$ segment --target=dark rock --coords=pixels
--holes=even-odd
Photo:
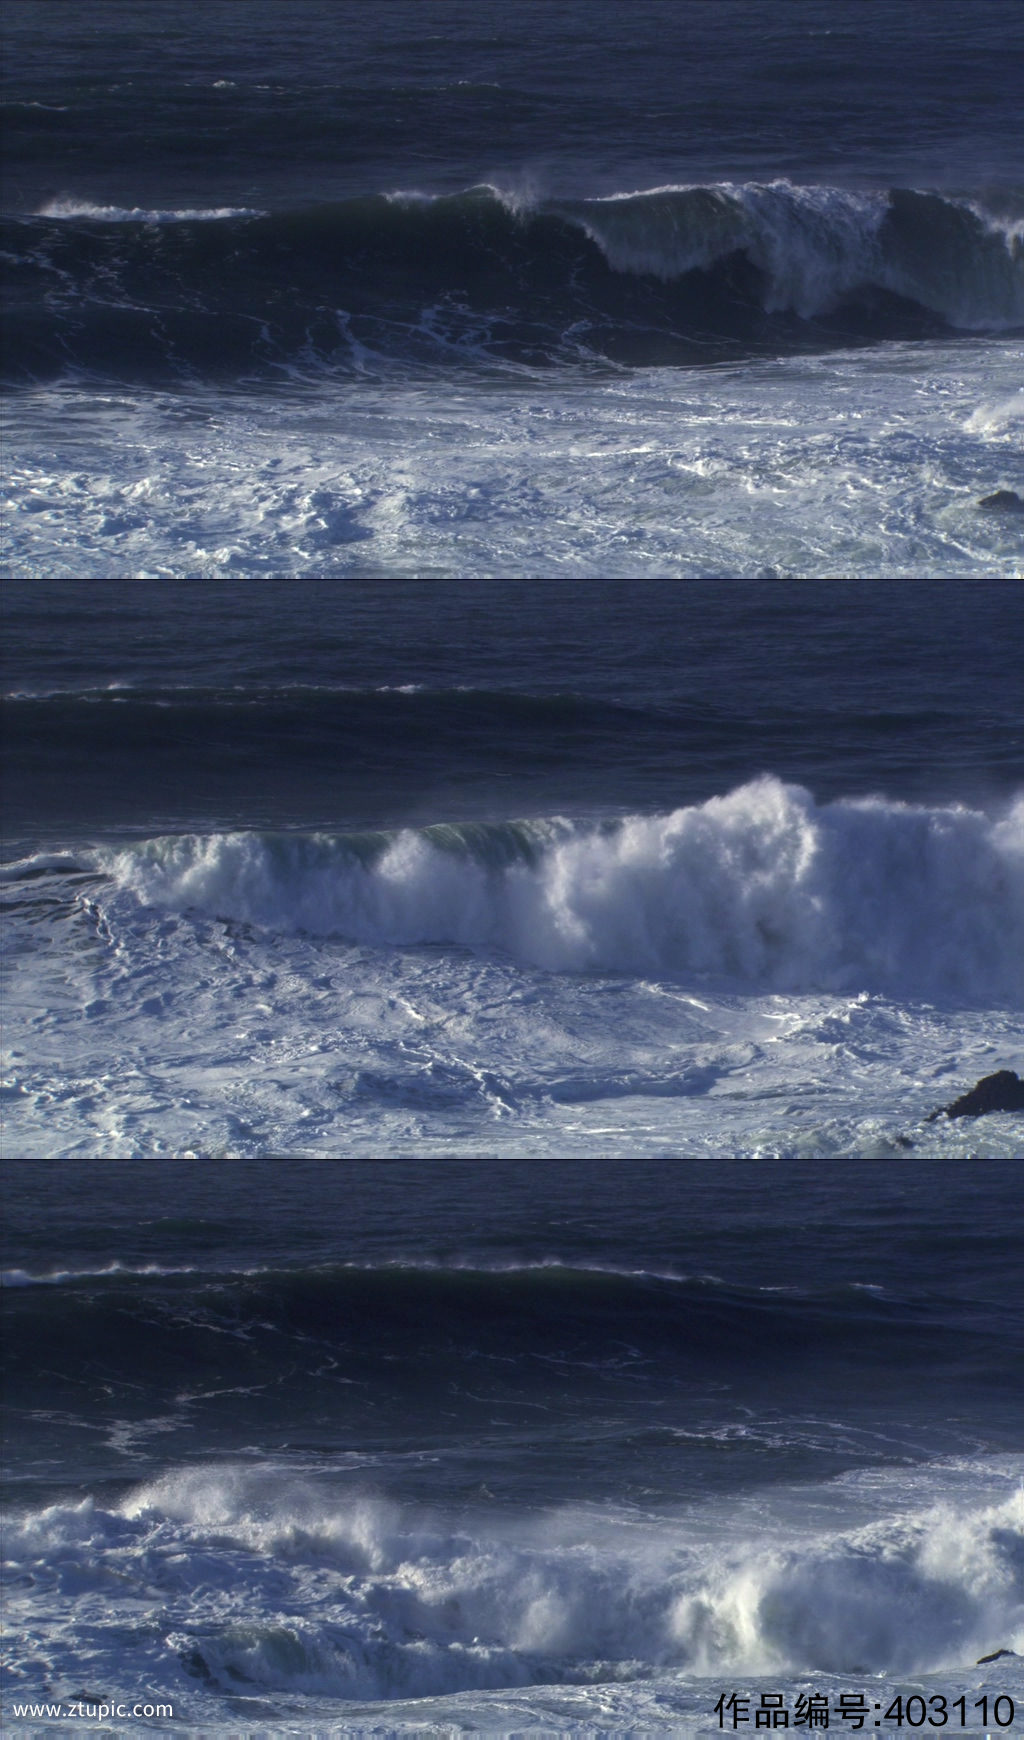
[[[1000,511],[1017,513],[1024,512],[1024,499],[1016,491],[1008,489],[1000,489],[979,500],[978,507]]]
[[[976,1665],[984,1665],[995,1661],[1003,1657],[1016,1657],[1018,1652],[1005,1648],[1000,1648],[994,1652],[981,1658],[978,1658]]]
[[[975,1087],[949,1105],[931,1114],[927,1121],[930,1122],[944,1114],[951,1118],[974,1116],[1000,1111],[1024,1111],[1024,1082],[1012,1070],[1001,1070],[978,1081]]]

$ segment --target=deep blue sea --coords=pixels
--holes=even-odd
[[[1019,576],[1024,572],[1024,130],[1021,126],[1024,4],[1016,0],[387,0],[45,0],[7,0],[3,13],[2,374],[6,389],[1,570],[13,576],[580,577]],[[1017,493],[1017,509],[980,505],[999,490]]]
[[[390,1735],[702,1736],[780,1726],[854,1733],[1024,1733],[1024,1261],[1024,1173],[1015,1162],[484,1160],[9,1162],[4,1169],[3,1304],[6,1322],[5,1734]]]
[[[5,1733],[290,1735],[708,1735],[824,1708],[837,1732],[874,1732],[1024,1733],[1024,1117],[930,1118],[985,1074],[1024,1067],[1024,817],[1021,588],[1013,581],[17,581],[0,588],[3,777],[0,1126],[5,1387]]]

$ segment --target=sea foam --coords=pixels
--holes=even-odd
[[[1024,244],[1021,221],[989,210],[979,201],[958,200],[920,189],[858,190],[826,185],[802,185],[779,179],[769,183],[727,183],[666,187],[555,206],[586,232],[617,271],[651,274],[668,281],[697,269],[706,270],[732,252],[742,252],[764,274],[764,309],[769,313],[791,310],[807,320],[871,285],[909,299],[963,330],[1011,330],[1024,322]]]
[[[272,1468],[199,1466],[166,1474],[108,1510],[93,1500],[57,1504],[13,1523],[8,1547],[15,1568],[26,1568],[72,1621],[86,1620],[97,1591],[132,1611],[140,1595],[159,1601],[166,1646],[189,1678],[214,1686],[374,1700],[546,1683],[636,1682],[665,1672],[692,1675],[822,1673],[874,1675],[963,1669],[993,1645],[1024,1646],[1024,1608],[1019,1573],[1024,1524],[1022,1493],[969,1502],[947,1495],[926,1506],[893,1489],[894,1507],[864,1527],[842,1522],[840,1484],[819,1489],[824,1527],[793,1533],[781,1504],[761,1512],[756,1539],[702,1516],[654,1519],[573,1507],[539,1514],[421,1511],[376,1496],[346,1497]]]
[[[145,906],[186,910],[275,930],[339,936],[374,945],[444,944],[496,952],[551,971],[707,974],[744,985],[777,990],[867,991],[1017,1002],[1024,996],[1024,797],[997,818],[961,806],[923,807],[880,798],[850,798],[820,805],[801,787],[765,776],[721,797],[666,813],[595,825],[551,819],[511,824],[435,827],[370,836],[238,833],[161,837],[127,849],[98,851],[98,865]]]
[[[139,223],[150,224],[193,221],[210,221],[239,217],[252,217],[265,215],[256,208],[227,206],[195,208],[159,208],[125,207],[82,200],[66,194],[59,194],[52,197],[39,207],[35,215],[41,217],[71,220],[86,219],[109,223]]]

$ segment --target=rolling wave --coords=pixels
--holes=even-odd
[[[7,1543],[12,1569],[94,1639],[96,1596],[136,1618],[139,1605],[159,1603],[162,1648],[193,1681],[251,1697],[272,1691],[364,1700],[429,1696],[472,1689],[645,1680],[660,1674],[842,1673],[879,1675],[965,1669],[997,1640],[1019,1649],[1024,1641],[1024,1502],[1005,1479],[979,1501],[946,1492],[942,1469],[931,1470],[931,1503],[892,1480],[884,1513],[865,1526],[843,1514],[844,1488],[820,1487],[814,1527],[797,1529],[762,1500],[748,1539],[739,1521],[717,1529],[699,1515],[655,1518],[570,1506],[537,1516],[476,1509],[425,1512],[368,1494],[347,1498],[273,1468],[230,1464],[184,1468],[134,1489],[119,1503],[63,1502],[10,1521]]]
[[[122,378],[187,378],[330,367],[354,374],[400,367],[692,363],[769,352],[931,336],[947,330],[1004,331],[1024,325],[1024,243],[1019,205],[903,188],[869,192],[778,182],[661,188],[600,199],[525,201],[486,186],[436,197],[394,192],[300,210],[260,213],[222,206],[208,211],[103,207],[58,197],[33,216],[5,219],[2,244],[9,269],[4,373],[14,382],[51,378],[69,369]]]
[[[880,798],[851,798],[818,805],[806,789],[765,776],[730,793],[671,813],[589,824],[555,817],[516,822],[456,824],[355,835],[236,833],[158,837],[127,848],[98,848],[91,861],[143,907],[188,911],[274,930],[338,936],[376,946],[433,944],[496,951],[548,970],[707,975],[746,987],[941,996],[1020,1003],[1024,996],[1024,799],[997,818],[960,806],[924,808]]]
[[[17,1275],[10,1299],[10,1396],[25,1402],[73,1365],[124,1406],[169,1393],[177,1402],[229,1395],[228,1413],[238,1414],[238,1395],[249,1394],[272,1415],[289,1393],[296,1416],[341,1401],[350,1423],[357,1404],[386,1384],[390,1401],[447,1393],[471,1413],[494,1398],[560,1395],[569,1374],[576,1389],[647,1391],[654,1382],[757,1382],[770,1365],[776,1395],[812,1363],[840,1376],[851,1359],[888,1369],[897,1349],[913,1368],[943,1368],[952,1357],[1007,1357],[995,1341],[992,1310],[850,1286],[823,1289],[733,1286],[708,1275],[664,1275],[552,1263],[493,1268],[393,1263],[199,1272],[193,1268],[138,1267],[54,1275]]]

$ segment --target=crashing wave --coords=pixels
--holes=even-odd
[[[570,204],[561,208],[585,229],[617,270],[652,274],[667,281],[712,266],[738,250],[762,274],[765,312],[791,311],[808,320],[872,285],[917,303],[960,329],[987,330],[1024,323],[1024,237],[1020,221],[1002,217],[974,202],[914,190],[868,191],[797,185],[783,179],[769,184],[722,184],[710,187],[673,187]]]
[[[596,825],[556,818],[500,824],[463,824],[362,835],[233,833],[160,837],[128,848],[98,850],[97,864],[145,906],[192,911],[278,930],[331,934],[373,945],[443,944],[505,953],[546,970],[705,974],[780,992],[813,989],[1024,1000],[1024,798],[998,818],[960,806],[924,808],[880,798],[852,798],[818,805],[806,789],[765,776],[722,797],[661,815],[634,816]]]
[[[781,181],[668,187],[604,198],[551,199],[484,186],[439,196],[396,192],[272,214],[237,208],[155,210],[95,205],[62,194],[32,216],[5,219],[2,245],[18,295],[7,328],[8,369],[14,379],[46,377],[69,367],[119,375],[210,373],[297,363],[360,371],[386,362],[550,366],[591,362],[688,363],[895,338],[927,338],[947,330],[994,331],[1024,327],[1024,225],[1018,203],[900,188],[862,191]]]
[[[228,1467],[172,1471],[108,1510],[91,1501],[58,1504],[11,1524],[8,1549],[13,1565],[53,1566],[76,1600],[116,1587],[130,1603],[159,1590],[167,1642],[189,1675],[229,1691],[306,1693],[369,1700],[528,1685],[636,1681],[666,1672],[700,1675],[790,1673],[886,1674],[950,1670],[973,1662],[994,1636],[1024,1643],[1020,1573],[1024,1504],[1020,1494],[971,1505],[952,1500],[893,1510],[865,1526],[840,1521],[803,1536],[761,1523],[757,1540],[706,1531],[682,1521],[605,1518],[591,1508],[530,1518],[418,1512],[374,1496],[343,1499],[275,1471]]]

